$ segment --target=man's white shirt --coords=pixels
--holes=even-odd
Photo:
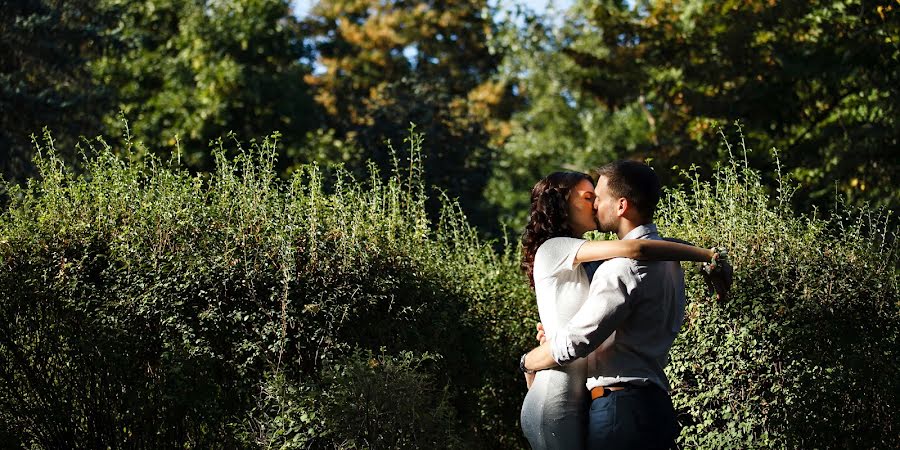
[[[683,322],[685,302],[684,275],[679,263],[674,261],[638,261],[625,258],[616,258],[602,263],[593,276],[587,300],[573,316],[550,336],[553,356],[557,363],[563,365],[586,356],[588,360],[588,378],[586,384],[588,389],[624,382],[639,384],[654,383],[669,391],[669,385],[663,369],[668,364],[668,352]],[[633,229],[622,239],[660,239],[655,224],[646,224]]]

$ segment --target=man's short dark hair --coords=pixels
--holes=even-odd
[[[661,184],[654,170],[648,165],[640,162],[627,160],[619,160],[600,167],[593,171],[593,175],[598,179],[604,175],[608,181],[608,186],[613,196],[620,198],[625,197],[636,209],[645,220],[652,220],[661,196]]]

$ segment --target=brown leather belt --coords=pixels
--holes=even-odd
[[[613,392],[628,389],[627,387],[621,386],[608,386],[606,387],[602,386],[591,389],[591,396],[592,400],[606,396],[610,395]]]

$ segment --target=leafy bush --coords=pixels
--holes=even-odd
[[[514,366],[521,351],[533,346],[534,299],[517,267],[517,248],[508,244],[502,254],[479,240],[453,202],[444,198],[442,215],[432,221],[426,213],[419,136],[410,137],[410,161],[395,161],[392,176],[357,180],[339,168],[300,167],[288,181],[277,178],[272,138],[229,159],[220,142],[213,173],[190,174],[176,163],[135,157],[128,147],[121,158],[101,144],[78,174],[64,167],[49,145],[36,160],[41,175],[23,188],[10,188],[10,201],[0,217],[0,440],[22,448],[190,447],[195,448],[524,447],[517,419],[525,388]],[[656,220],[665,234],[702,244],[728,246],[738,273],[730,301],[714,302],[695,273],[689,276],[687,320],[671,354],[670,374],[686,447],[898,447],[898,379],[896,360],[900,334],[896,233],[883,214],[849,209],[845,218],[795,216],[789,206],[789,183],[775,199],[768,197],[757,172],[736,164],[721,169],[712,184],[697,180],[669,192]]]
[[[897,233],[890,225],[890,211],[843,207],[844,215],[829,218],[799,216],[790,209],[791,184],[782,179],[778,197],[769,198],[758,173],[737,162],[719,170],[713,182],[700,182],[695,175],[689,185],[669,191],[658,222],[670,234],[698,243],[729,247],[737,271],[733,297],[723,304],[707,299],[695,274],[688,284],[690,302],[686,314],[686,321],[672,351],[669,369],[674,388],[673,398],[683,424],[682,443],[691,448],[897,448],[900,444],[900,420],[895,412],[900,406],[900,369],[896,363],[900,341],[900,316]]]
[[[323,367],[317,386],[291,384],[280,377],[270,381],[265,390],[265,402],[260,409],[262,414],[257,421],[259,443],[268,448],[306,448],[313,446],[328,448],[449,448],[461,446],[454,426],[454,409],[449,403],[449,394],[436,377],[429,375],[430,370],[422,368],[423,364],[438,362],[432,355],[403,352],[397,357],[356,351],[343,361],[330,362]]]
[[[65,168],[48,148],[37,161],[42,176],[22,189],[12,188],[10,204],[0,220],[0,416],[4,435],[23,446],[56,447],[232,447],[258,444],[247,413],[264,404],[266,380],[283,379],[285,385],[310,390],[329,386],[330,361],[340,361],[354,374],[353,349],[383,351],[386,363],[409,353],[441,355],[428,365],[399,364],[395,371],[402,386],[420,386],[427,375],[453,408],[448,430],[460,430],[470,441],[520,444],[515,416],[524,388],[513,370],[517,351],[524,347],[531,328],[523,328],[530,295],[514,268],[514,254],[500,255],[478,240],[451,201],[435,224],[425,215],[420,159],[414,158],[385,183],[377,173],[362,183],[337,170],[334,179],[324,180],[317,165],[304,167],[285,182],[275,177],[273,141],[267,140],[261,148],[239,149],[236,159],[226,159],[223,145],[216,151],[217,171],[193,175],[173,164],[152,159],[129,161],[99,147],[78,176]],[[423,443],[376,436],[335,417],[321,417],[313,438],[320,446],[335,442],[322,429],[338,422],[358,444]],[[358,389],[358,376],[337,383],[337,391]],[[342,412],[326,402],[322,414]],[[410,139],[414,156],[421,140]]]

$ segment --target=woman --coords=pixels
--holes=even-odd
[[[523,259],[521,267],[528,276],[537,298],[540,319],[546,334],[551,336],[577,312],[587,298],[590,284],[582,263],[624,257],[641,260],[682,260],[709,261],[713,256],[714,251],[672,242],[649,240],[588,241],[580,238],[584,233],[597,229],[594,208],[594,188],[591,178],[586,174],[574,172],[555,172],[537,183],[532,190],[530,219],[523,236]],[[568,365],[536,373],[522,406],[521,419],[523,431],[533,449],[580,449],[584,447],[588,398],[586,387],[586,359],[582,359]]]

